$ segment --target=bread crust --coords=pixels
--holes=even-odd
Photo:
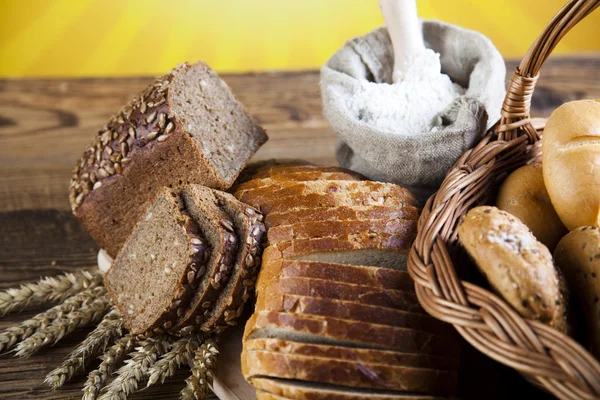
[[[558,242],[568,231],[561,221],[552,204],[544,183],[541,164],[530,164],[517,169],[506,178],[501,186],[496,202],[496,207],[513,215],[522,221],[532,232],[537,239],[552,251]]]
[[[253,378],[252,383],[258,390],[257,395],[261,396],[267,394],[269,395],[261,398],[265,400],[271,400],[285,398],[300,400],[362,400],[366,399],[377,400],[445,400],[442,398],[421,394],[392,393],[374,392],[338,386],[321,385],[321,387],[316,387],[312,385],[296,381],[267,378]],[[269,397],[272,393],[284,397],[275,398]]]
[[[569,233],[558,243],[554,256],[557,265],[563,271],[568,284],[572,291],[576,292],[577,296],[574,301],[581,312],[576,315],[582,315],[585,322],[583,332],[586,337],[588,346],[596,357],[600,359],[600,233],[600,228],[595,227],[581,227]]]
[[[520,220],[506,212],[493,207],[481,206],[469,211],[458,229],[458,234],[460,241],[492,286],[524,317],[538,320],[562,331],[568,331],[566,318],[568,295],[564,279],[559,269],[554,266],[551,254],[545,246],[536,240],[532,233]]]
[[[367,179],[358,173],[340,168],[340,171],[332,172],[325,172],[312,170],[308,171],[282,172],[275,173],[259,174],[260,178],[255,178],[236,187],[236,190],[240,191],[264,187],[284,182],[305,181],[337,180],[342,181],[359,181]]]
[[[323,358],[286,354],[264,351],[249,350],[242,353],[242,370],[245,378],[251,382],[253,377],[261,377],[268,376],[280,378],[341,385],[345,386],[402,391],[412,391],[433,394],[450,395],[456,393],[457,387],[457,372],[398,366],[392,366],[373,363],[346,361],[337,359]]]
[[[571,101],[562,105],[553,112],[546,123],[542,140],[543,167],[544,181],[554,208],[565,226],[570,230],[585,226],[598,226],[600,222],[600,177],[597,172],[597,167],[600,163],[600,149],[598,145],[600,141],[600,100],[590,100]]]
[[[400,366],[441,370],[457,370],[460,364],[460,360],[429,355],[404,353],[395,351],[357,348],[353,347],[338,346],[331,344],[324,345],[271,338],[258,338],[249,340],[244,343],[244,350],[263,350],[285,354],[293,354],[297,355],[336,359],[361,363],[373,363],[385,365]]]
[[[327,317],[299,315],[272,311],[257,311],[249,318],[244,334],[244,340],[263,337],[261,332],[266,332],[270,329],[278,329],[297,334],[306,334],[313,335],[324,341],[333,341],[337,340],[381,349],[394,350],[409,353],[434,355],[454,358],[458,358],[460,353],[460,346],[455,337],[443,336],[430,333],[426,333],[409,329]]]

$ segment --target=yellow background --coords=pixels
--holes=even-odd
[[[219,72],[236,72],[256,70],[318,68],[347,39],[367,32],[383,23],[376,0],[78,0],[0,0],[0,76],[90,76],[156,74],[166,71],[179,62],[203,59]],[[420,17],[439,19],[480,31],[492,39],[504,56],[521,56],[565,0],[418,0]],[[566,37],[557,49],[557,53],[600,50],[600,11],[595,12]]]

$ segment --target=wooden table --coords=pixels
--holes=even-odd
[[[7,288],[48,275],[94,266],[98,248],[71,213],[68,200],[68,187],[71,171],[77,159],[90,142],[96,130],[129,99],[152,80],[148,77],[99,79],[0,79],[0,289]],[[321,115],[318,71],[302,71],[236,75],[223,76],[234,92],[249,111],[267,130],[271,140],[256,154],[256,159],[273,158],[302,158],[321,164],[336,164],[333,152],[335,135]],[[76,378],[63,389],[53,392],[41,384],[46,373],[53,369],[70,350],[69,346],[84,337],[86,332],[82,332],[29,359],[15,359],[8,355],[0,356],[0,398],[21,399],[51,399],[80,398],[83,376]],[[588,54],[584,56],[551,59],[545,67],[533,99],[533,116],[548,116],[554,108],[569,100],[600,97],[600,54]],[[139,393],[131,398],[176,398],[186,374],[180,374],[163,385],[159,385]],[[7,327],[33,313],[0,318],[0,328]],[[488,394],[495,391],[494,382],[483,380],[480,386],[487,387]],[[506,66],[510,74],[517,62],[509,61]],[[465,382],[474,382],[466,376]]]

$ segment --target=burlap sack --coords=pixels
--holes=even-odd
[[[505,65],[502,57],[492,43],[482,34],[438,21],[422,21],[422,27],[425,46],[440,54],[441,70],[454,82],[466,89],[465,94],[455,99],[437,118],[434,130],[415,135],[405,134],[399,125],[396,133],[385,132],[362,121],[349,110],[349,105],[360,92],[360,80],[366,80],[383,84],[391,84],[393,65],[393,48],[386,28],[380,28],[364,36],[350,40],[321,68],[321,87],[324,115],[337,133],[336,155],[341,165],[361,173],[374,180],[393,182],[409,188],[422,202],[435,191],[454,162],[468,149],[475,145],[488,128],[499,119],[501,106],[505,93]]]

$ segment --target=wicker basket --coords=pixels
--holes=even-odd
[[[455,266],[460,266],[460,252],[457,245],[457,225],[463,215],[472,207],[483,204],[492,199],[492,195],[507,173],[539,157],[541,128],[530,116],[530,103],[541,66],[564,35],[575,25],[600,5],[600,0],[573,0],[564,6],[554,17],[529,50],[513,75],[503,105],[501,119],[476,147],[466,152],[449,171],[439,190],[427,202],[418,223],[418,234],[409,256],[408,265],[420,303],[432,316],[452,324],[467,342],[488,356],[519,371],[530,381],[561,399],[600,399],[600,363],[573,339],[539,322],[522,318],[505,301],[488,291],[458,278]]]

